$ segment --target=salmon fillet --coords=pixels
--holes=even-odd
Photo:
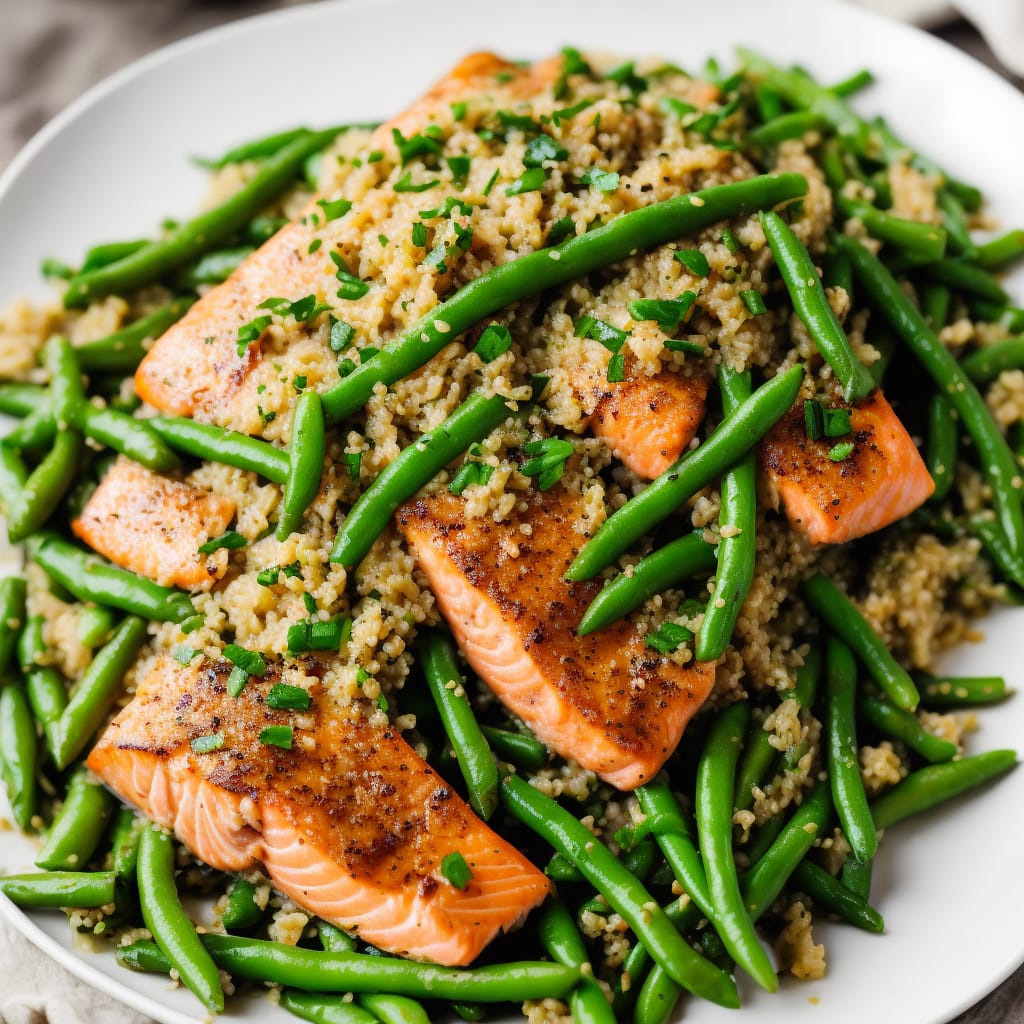
[[[302,216],[282,228],[246,259],[228,279],[199,299],[183,317],[156,341],[136,371],[135,386],[140,398],[166,413],[231,425],[232,402],[261,357],[259,344],[253,341],[238,355],[238,329],[257,315],[257,306],[271,296],[300,297],[308,294],[329,295],[337,288],[334,266],[327,257],[326,249],[308,252],[318,226]],[[453,101],[493,85],[497,73],[513,76],[512,91],[526,96],[545,87],[557,76],[560,60],[549,60],[525,69],[489,53],[477,53],[467,57],[403,113],[377,128],[370,147],[394,151],[393,128],[408,136],[423,128],[435,112]],[[313,201],[303,214],[317,211]]]
[[[861,402],[850,408],[852,433],[848,437],[811,440],[807,436],[802,402],[798,403],[775,425],[762,442],[760,456],[775,507],[781,503],[793,528],[803,531],[814,544],[842,543],[868,534],[902,518],[922,504],[935,491],[933,481],[913,441],[879,388]],[[852,453],[840,461],[831,460],[829,450],[842,441],[853,441]]]
[[[652,377],[636,377],[610,387],[605,382],[604,393],[588,422],[593,434],[607,444],[615,456],[641,478],[654,479],[671,466],[682,454],[695,436],[703,417],[709,382],[705,376],[689,377],[664,371]]]
[[[648,647],[636,627],[625,620],[582,638],[575,632],[583,613],[602,585],[599,581],[571,584],[562,579],[584,538],[573,529],[583,514],[582,498],[558,489],[524,495],[525,509],[499,525],[488,518],[467,519],[462,501],[444,493],[413,501],[398,509],[398,522],[469,664],[512,712],[521,718],[550,747],[625,791],[651,780],[678,744],[686,724],[714,686],[715,669],[712,663],[693,663],[682,668]]]
[[[388,952],[447,965],[468,965],[498,932],[513,927],[550,892],[550,882],[532,864],[479,820],[453,790],[390,728],[370,724],[368,703],[361,717],[352,717],[313,688],[311,708],[300,717],[267,707],[266,695],[281,673],[273,666],[264,678],[251,678],[237,699],[228,695],[225,684],[231,665],[221,662],[186,668],[163,656],[145,678],[132,702],[116,717],[89,756],[88,765],[119,796],[174,833],[198,858],[218,869],[239,872],[261,863],[276,887],[306,909]],[[461,891],[441,874],[442,858],[459,851],[473,872],[470,883]],[[310,721],[312,727],[294,728],[294,748],[288,750],[259,741],[264,727]],[[224,744],[208,753],[196,753],[193,739],[221,735]],[[303,666],[309,676],[320,672],[313,658]]]
[[[133,461],[120,456],[108,471],[89,499],[80,516],[71,523],[73,532],[93,549],[121,567],[147,577],[163,585],[197,588],[210,584],[224,574],[228,563],[228,551],[222,550],[203,555],[197,549],[209,539],[223,534],[237,511],[232,499],[176,481],[149,470]]]

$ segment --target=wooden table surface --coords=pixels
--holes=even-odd
[[[222,23],[276,8],[295,6],[307,0],[125,0],[0,0],[0,170],[4,167],[29,137],[57,112],[91,85],[134,59],[172,41]],[[1024,966],[993,993],[955,1020],[954,1024],[1024,1024]],[[957,21],[936,29],[934,33],[996,68],[1020,88],[1024,83],[1000,68],[985,43],[965,21]],[[927,949],[921,949],[922,960],[927,960]],[[1024,908],[1020,908],[1024,929]]]

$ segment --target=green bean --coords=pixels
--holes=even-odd
[[[547,763],[549,755],[548,747],[531,735],[527,735],[521,732],[501,729],[481,724],[480,728],[488,744],[499,757],[529,771],[537,771]]]
[[[870,236],[900,249],[908,259],[930,263],[943,258],[947,243],[947,234],[944,229],[931,224],[895,216],[872,205],[866,201],[850,198],[840,193],[835,198],[837,206],[845,217],[854,218],[860,221]]]
[[[41,726],[46,740],[48,750],[52,753],[55,748],[57,739],[56,732],[60,718],[68,702],[67,690],[63,678],[56,669],[46,666],[35,666],[25,674],[27,696],[34,716]]]
[[[289,450],[289,467],[284,486],[281,514],[276,529],[276,540],[283,541],[300,528],[307,509],[318,493],[321,481],[326,443],[323,410],[319,394],[311,390],[300,394],[294,407]]]
[[[8,537],[12,543],[20,542],[42,527],[54,512],[70,486],[79,468],[79,460],[82,450],[82,438],[77,432],[70,430],[58,434],[51,451],[26,479],[20,493],[14,498],[9,500],[7,517]]]
[[[885,829],[915,814],[924,812],[941,803],[982,784],[1006,772],[1016,764],[1017,756],[1014,750],[995,750],[945,763],[926,766],[911,773],[873,802],[871,808],[876,829]]]
[[[732,796],[735,786],[735,771],[743,735],[749,715],[748,704],[741,702],[732,705],[716,717],[705,741],[698,766],[695,805],[699,846],[705,870],[710,900],[716,911],[713,921],[725,946],[736,961],[767,991],[775,992],[778,984],[776,974],[759,941],[741,895],[732,848]]]
[[[948,399],[940,393],[935,393],[930,397],[928,412],[928,434],[926,463],[935,486],[931,500],[940,501],[948,494],[953,482],[957,459],[958,437],[956,413]]]
[[[430,1024],[430,1018],[422,1006],[414,1000],[407,997],[378,993],[365,993],[357,996],[356,1001],[359,1005],[370,1012],[384,1024]]]
[[[230,164],[251,160],[258,160],[274,156],[287,146],[309,134],[311,130],[304,127],[297,127],[246,142],[229,150],[218,158],[194,158],[194,162],[208,169],[220,169]],[[378,127],[377,123],[355,123],[337,126],[329,130],[332,138],[350,130],[371,130]]]
[[[782,115],[784,110],[781,98],[776,90],[762,83],[757,83],[754,89],[754,94],[761,122],[768,122]]]
[[[445,732],[456,753],[459,767],[467,786],[471,806],[482,819],[489,820],[498,806],[498,772],[496,762],[475,718],[456,660],[454,645],[448,636],[438,631],[427,631],[420,641],[420,660],[425,679],[438,709]]]
[[[319,1024],[378,1024],[378,1018],[368,1010],[354,1003],[348,995],[329,995],[288,990],[284,990],[281,994],[280,1005],[299,1018]]]
[[[843,865],[840,876],[840,881],[843,886],[866,903],[869,897],[871,885],[874,860],[862,862],[852,857],[848,857]]]
[[[507,809],[521,822],[530,828],[571,861],[629,924],[638,938],[675,981],[695,994],[724,1006],[738,1007],[738,995],[732,979],[694,952],[683,939],[640,882],[626,872],[611,852],[568,812],[517,776],[508,776],[502,782],[502,796]]]
[[[479,1004],[459,1002],[451,1002],[448,1007],[461,1019],[467,1021],[481,1021],[486,1019],[487,1015],[487,1008]]]
[[[243,228],[253,216],[290,185],[308,155],[328,144],[337,132],[333,130],[308,133],[296,139],[269,159],[240,190],[224,202],[169,232],[164,238],[150,243],[125,258],[87,273],[76,274],[69,282],[63,301],[67,308],[80,308],[97,298],[113,293],[124,294],[156,280],[217,246]]]
[[[806,181],[799,174],[765,175],[654,203],[615,218],[608,224],[572,238],[555,247],[539,250],[505,263],[481,275],[427,313],[425,317],[322,396],[328,421],[338,422],[362,408],[378,382],[390,384],[409,375],[476,323],[526,296],[575,280],[597,269],[619,261],[638,251],[692,235],[702,227],[797,198],[806,192]]]
[[[715,566],[717,549],[703,539],[703,531],[694,531],[658,549],[606,584],[588,606],[577,628],[578,635],[583,636],[604,628],[626,615],[651,597],[666,590],[689,577],[710,571]]]
[[[753,451],[748,451],[721,477],[719,522],[721,537],[717,553],[718,563],[714,588],[708,600],[703,620],[696,637],[695,656],[698,661],[717,661],[731,642],[734,627],[753,580],[756,549],[756,463]],[[723,364],[718,370],[718,380],[722,398],[723,414],[727,417],[736,413],[744,402],[752,397],[750,372],[738,373]]]
[[[1024,337],[1014,337],[983,348],[970,354],[960,361],[960,367],[974,383],[986,383],[993,380],[1006,370],[1015,370],[1024,368]]]
[[[1024,229],[1013,229],[976,247],[973,259],[975,263],[987,270],[999,269],[1019,259],[1024,257]]]
[[[138,854],[137,876],[140,906],[143,918],[158,947],[177,971],[182,981],[211,1012],[220,1013],[224,1007],[224,996],[218,971],[210,955],[201,943],[194,926],[182,907],[174,877],[175,854],[172,836],[152,824],[142,832]]]
[[[137,239],[98,244],[89,249],[86,253],[78,273],[90,271],[124,258],[149,244],[147,239]]]
[[[779,691],[778,697],[782,700],[793,699],[801,709],[810,709],[813,705],[815,700],[823,666],[823,657],[821,649],[817,644],[810,644],[804,658],[803,663],[797,671],[795,684],[792,688]]]
[[[795,869],[792,876],[793,883],[825,909],[836,914],[849,923],[869,932],[880,933],[884,931],[884,920],[877,910],[860,897],[846,888],[828,872],[808,860],[804,860]]]
[[[236,431],[210,424],[199,423],[190,419],[174,417],[154,417],[147,422],[170,446],[183,454],[208,461],[212,461],[255,472],[274,483],[285,484],[289,471],[289,454],[266,442]]]
[[[228,891],[227,902],[220,919],[224,928],[230,931],[244,931],[252,928],[261,922],[264,916],[264,908],[260,907],[255,898],[258,887],[253,883],[238,877],[232,883]]]
[[[771,778],[770,771],[780,752],[773,746],[771,741],[775,736],[774,732],[766,730],[761,719],[752,718],[743,747],[743,754],[737,769],[733,803],[736,810],[749,810],[754,801],[753,788],[762,786],[767,779]]]
[[[872,858],[877,848],[877,837],[860,773],[855,720],[857,669],[852,652],[841,640],[830,636],[827,643],[826,656],[826,678],[827,698],[825,728],[827,743],[827,761],[834,805],[846,837],[857,860],[866,861]]]
[[[869,373],[857,357],[826,296],[816,269],[805,247],[777,213],[762,210],[759,215],[762,227],[796,312],[810,334],[823,358],[829,363],[844,389],[844,396],[849,403],[859,401],[875,388]]]
[[[135,882],[137,872],[138,850],[142,832],[148,825],[146,820],[129,807],[123,807],[118,810],[111,833],[112,871],[119,880]]]
[[[984,553],[1005,578],[1020,587],[1024,587],[1024,555],[1012,550],[1005,535],[991,516],[991,512],[982,512],[969,517],[967,524],[972,533],[976,535],[981,542]]]
[[[937,333],[947,324],[951,299],[950,290],[944,285],[932,281],[921,286],[919,290],[920,307],[923,315],[930,328]]]
[[[712,435],[696,449],[686,454],[652,482],[637,496],[629,500],[603,523],[589,543],[579,552],[566,574],[566,578],[573,582],[591,578],[621,555],[636,541],[674,511],[687,499],[731,466],[758,442],[771,427],[793,404],[804,376],[804,367],[798,364],[764,384],[731,415],[726,417]]]
[[[830,789],[826,780],[818,783],[804,798],[800,806],[785,824],[768,850],[756,860],[741,880],[741,891],[752,920],[756,921],[771,905],[782,890],[792,873],[817,840],[822,837],[832,812]]]
[[[764,147],[774,146],[783,141],[804,137],[807,133],[819,131],[826,127],[828,123],[821,115],[811,111],[794,111],[782,114],[750,130],[747,134],[747,140],[755,146]]]
[[[116,617],[110,609],[99,605],[89,604],[81,606],[76,627],[76,634],[79,641],[83,646],[91,649],[108,640],[112,634],[116,624]]]
[[[844,98],[860,91],[874,82],[874,77],[871,71],[867,69],[862,69],[843,80],[831,86],[830,90],[834,95]]]
[[[33,668],[45,662],[47,654],[47,647],[44,635],[45,624],[46,620],[42,614],[36,614],[28,617],[17,638],[16,645],[16,654],[18,666],[23,673],[27,673]]]
[[[804,581],[801,588],[803,596],[812,609],[839,638],[848,645],[867,668],[878,685],[897,706],[909,711],[915,710],[920,698],[910,676],[898,663],[880,638],[846,595],[820,571]]]
[[[13,382],[0,383],[0,413],[18,417],[23,417],[31,413],[46,399],[47,393],[46,389],[38,385]]]
[[[14,658],[19,635],[26,620],[26,607],[27,583],[23,577],[11,576],[0,579],[0,687]]]
[[[641,987],[634,1011],[633,1021],[637,1024],[666,1024],[673,1012],[682,994],[682,989],[659,964],[655,964]]]
[[[0,876],[0,891],[19,907],[46,908],[60,908],[65,907],[86,908],[101,907],[114,902],[116,875],[112,872],[80,872],[62,871],[16,874]]]
[[[578,971],[544,961],[522,961],[464,970],[376,955],[352,953],[330,953],[261,940],[208,934],[201,938],[217,965],[236,978],[272,983],[314,992],[386,992],[413,997],[482,1002],[520,1002],[527,999],[564,998],[581,977]],[[133,969],[166,972],[171,964],[154,943],[142,941],[117,950],[120,961]]]
[[[74,350],[80,367],[84,372],[132,373],[149,349],[146,343],[156,339],[185,314],[195,300],[190,297],[176,299],[109,335],[80,344]]]
[[[106,605],[156,621],[183,622],[197,613],[186,593],[161,586],[145,578],[104,562],[52,533],[41,533],[32,537],[28,545],[30,557],[58,583],[80,600]]]
[[[784,824],[784,815],[776,814],[761,825],[756,827],[747,848],[746,853],[750,863],[756,863],[770,848],[781,832]]]
[[[114,812],[115,800],[111,793],[95,780],[84,766],[79,766],[72,775],[68,783],[64,801],[46,836],[42,847],[35,860],[36,865],[45,870],[81,870],[87,864],[98,845]]]
[[[256,249],[250,244],[206,253],[197,261],[180,272],[175,279],[175,286],[180,289],[194,291],[203,285],[218,284],[226,280]]]
[[[858,712],[860,717],[888,736],[901,741],[931,763],[950,761],[958,752],[957,745],[928,731],[916,716],[897,707],[886,699],[863,693],[858,700]]]
[[[937,677],[924,673],[917,673],[915,678],[920,691],[922,703],[931,707],[959,707],[1000,702],[1006,698],[1009,692],[1004,678],[995,676],[983,677]]]
[[[504,398],[499,395],[487,397],[476,391],[441,424],[405,449],[379,474],[371,485],[358,499],[339,529],[329,560],[351,569],[360,563],[397,508],[472,444],[480,441],[511,414]]]
[[[978,249],[970,235],[963,205],[957,196],[947,189],[939,189],[936,198],[937,204],[942,215],[942,219],[951,252],[957,256],[975,261]],[[927,257],[919,255],[918,258],[925,262],[929,261]],[[911,255],[908,250],[907,255]]]
[[[986,271],[976,265],[960,260],[943,259],[928,262],[924,268],[930,277],[955,289],[995,303],[1004,303],[1008,301],[1008,295],[999,282]]]
[[[38,808],[38,790],[36,778],[37,750],[37,738],[35,726],[24,689],[16,685],[9,685],[0,690],[0,775],[3,779],[14,820],[22,830],[29,830]]]
[[[354,938],[342,929],[325,921],[320,921],[318,925],[319,936],[324,950],[328,952],[353,952],[357,950],[358,944]]]
[[[12,430],[5,436],[0,444],[0,450],[6,455],[8,449],[14,449],[19,451],[32,450],[51,445],[57,434],[57,423],[52,411],[52,407],[48,391],[33,410]]]
[[[555,962],[582,972],[583,976],[570,995],[569,1004],[574,1024],[615,1024],[615,1016],[610,1004],[593,976],[586,948],[572,916],[563,903],[557,899],[549,900],[543,909],[538,924],[540,941],[546,952]]]
[[[990,302],[975,296],[968,297],[971,314],[977,320],[999,324],[1010,333],[1019,333],[1024,331],[1024,308],[1011,306],[1005,303]]]
[[[95,655],[75,690],[54,731],[55,739],[51,752],[57,767],[63,769],[80,753],[106,718],[114,700],[121,688],[124,676],[134,661],[147,633],[147,624],[141,617],[129,616],[122,621],[111,640]]]

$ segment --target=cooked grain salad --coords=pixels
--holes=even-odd
[[[890,826],[1010,770],[1015,752],[967,750],[973,708],[1007,696],[1004,680],[930,675],[941,652],[976,635],[976,618],[1023,592],[1024,312],[1011,305],[997,274],[1024,252],[1019,230],[985,240],[982,195],[847,105],[871,75],[827,85],[743,51],[733,74],[567,50],[533,66],[473,54],[392,122],[275,133],[212,159],[205,209],[148,240],[98,243],[74,266],[48,261],[52,305],[15,304],[0,317],[0,410],[19,420],[0,445],[0,496],[11,541],[24,544],[25,574],[0,583],[0,767],[16,826],[39,836],[38,872],[0,878],[0,891],[24,907],[57,907],[131,969],[171,973],[215,1013],[239,985],[267,985],[271,1000],[309,1021],[481,1020],[490,1004],[519,1004],[530,1022],[667,1021],[683,994],[737,1007],[740,971],[774,992],[780,975],[823,977],[828,953],[812,931],[823,915],[879,933],[885,908],[871,904],[871,859]],[[180,900],[199,891],[216,902],[197,928]]]

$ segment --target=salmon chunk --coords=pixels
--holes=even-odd
[[[197,589],[223,576],[227,566],[228,552],[223,550],[203,555],[198,550],[210,538],[222,535],[235,515],[236,504],[229,498],[170,479],[122,457],[114,463],[88,501],[80,516],[71,523],[74,533],[96,551],[120,566],[163,584]]]
[[[902,518],[921,505],[935,491],[933,481],[913,441],[880,390],[876,391],[850,410],[851,430],[849,437],[808,439],[802,402],[794,406],[765,437],[760,450],[761,461],[776,508],[780,503],[793,527],[804,532],[814,544],[845,542],[869,534]],[[829,453],[842,442],[852,442],[852,451],[838,462]]]
[[[574,530],[583,513],[582,499],[560,489],[528,494],[526,511],[499,525],[488,518],[468,519],[462,501],[444,493],[413,501],[398,509],[398,522],[469,664],[502,701],[550,747],[625,791],[651,780],[679,742],[686,724],[711,690],[716,675],[713,663],[694,663],[681,667],[647,646],[636,627],[625,620],[582,638],[575,632],[583,613],[602,585],[599,581],[569,584],[562,577],[585,539]]]
[[[704,415],[708,381],[705,376],[689,377],[664,371],[652,377],[636,377],[615,385],[604,385],[604,393],[589,421],[590,428],[628,468],[644,479],[654,479],[667,469],[681,456],[696,434]]]
[[[310,709],[300,715],[267,707],[267,693],[281,678],[276,665],[262,678],[251,678],[236,699],[227,694],[226,681],[232,665],[219,661],[185,669],[163,656],[141,684],[133,701],[116,717],[88,758],[88,765],[120,797],[175,833],[196,856],[215,868],[238,872],[261,863],[276,887],[306,909],[388,952],[447,965],[468,965],[497,933],[513,927],[550,892],[550,882],[530,862],[481,822],[451,788],[387,725],[371,724],[371,705],[337,708],[314,685]],[[444,856],[460,852],[473,874],[465,889],[457,888],[441,871]],[[293,726],[290,750],[273,743],[265,728]],[[320,670],[311,658],[304,671],[313,676]]]
[[[189,311],[157,340],[139,366],[135,378],[136,392],[144,401],[166,413],[234,426],[234,401],[242,401],[240,391],[260,359],[259,344],[250,344],[238,353],[238,330],[257,316],[259,305],[271,296],[300,297],[308,294],[327,295],[337,290],[336,267],[327,259],[326,250],[310,249],[319,226],[307,215],[317,211],[313,200],[300,218],[286,225],[245,260],[228,279],[200,298]],[[376,129],[370,148],[394,150],[393,130],[397,129],[408,136],[422,129],[439,109],[447,110],[450,103],[493,86],[497,74],[512,76],[512,92],[524,95],[538,92],[557,76],[560,60],[544,62],[526,69],[486,52],[469,55],[406,111]]]

